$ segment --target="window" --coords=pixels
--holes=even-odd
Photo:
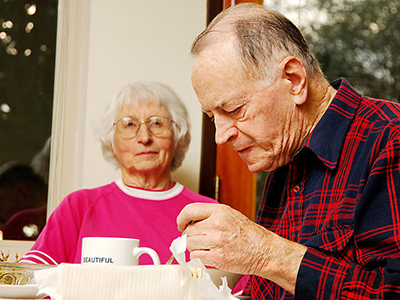
[[[35,239],[44,223],[46,214],[47,192],[50,142],[52,119],[55,63],[58,0],[30,2],[7,0],[0,0],[0,76],[0,129],[2,138],[0,140],[0,223],[1,230],[11,216],[25,209],[29,210],[27,215],[19,216],[18,223],[13,223],[11,230],[9,225],[3,233],[5,239]],[[40,221],[27,221],[38,214],[41,216]],[[19,235],[24,228],[24,237]],[[41,207],[40,213],[34,210]],[[17,226],[21,226],[21,230],[17,230]]]
[[[330,81],[343,77],[347,78],[354,87],[362,94],[377,98],[381,98],[398,102],[400,93],[400,19],[398,15],[400,8],[400,2],[396,0],[315,0],[269,1],[265,0],[264,5],[280,11],[291,19],[301,30],[311,49],[316,55],[322,66],[323,71]]]
[[[399,102],[400,88],[400,20],[399,15],[400,1],[396,0],[301,0],[286,1],[282,0],[264,0],[264,6],[281,12],[300,28],[311,49],[317,57],[328,80],[332,81],[340,77],[344,77],[363,95]],[[265,181],[266,172],[257,175],[257,203],[259,203]]]

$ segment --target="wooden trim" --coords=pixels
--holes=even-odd
[[[213,123],[206,114],[203,114],[201,159],[200,168],[199,193],[206,196],[213,198],[215,197],[215,178],[217,166],[216,159],[217,161],[217,146],[215,143],[215,128]],[[232,3],[232,0],[207,0],[207,24],[212,21],[213,18],[224,9],[230,7]],[[263,0],[235,0],[234,4],[245,2],[251,2],[261,4],[263,4]],[[251,211],[246,214],[251,216],[255,213]],[[254,184],[250,184],[252,187]]]
[[[256,3],[261,5],[263,4],[263,0],[235,0],[235,4],[246,3]]]
[[[263,4],[263,0],[223,0],[223,9],[226,9],[232,6],[232,4],[237,5],[235,4],[246,3],[252,3]]]
[[[256,185],[257,181],[257,174],[253,173],[249,171],[246,163],[241,159],[236,151],[228,144],[217,145],[217,153],[216,174],[219,178],[219,203],[226,204],[239,211],[254,221],[256,214],[256,204],[255,206],[257,187]]]
[[[213,123],[207,115],[203,113],[202,124],[202,143],[200,167],[199,193],[209,197],[214,198],[215,194],[214,190],[214,181],[216,165],[216,157],[217,153],[216,149],[216,145],[214,141],[215,132],[215,128]]]
[[[217,14],[218,15],[223,9],[223,4],[224,0],[208,0],[207,3],[207,24],[211,22]]]
[[[202,124],[202,143],[201,156],[200,169],[199,192],[201,194],[209,197],[214,198],[215,194],[214,189],[214,181],[216,165],[216,159],[217,151],[216,145],[214,140],[215,132],[215,128],[213,123],[207,115],[203,113]],[[213,18],[222,11],[223,7],[223,0],[207,0],[207,24],[212,21]]]

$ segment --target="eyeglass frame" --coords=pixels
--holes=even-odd
[[[131,138],[135,138],[137,135],[139,131],[142,124],[146,124],[148,131],[151,135],[156,137],[160,137],[166,134],[171,127],[171,124],[176,124],[173,120],[167,117],[165,117],[153,116],[145,120],[139,120],[130,116],[126,116],[119,119],[113,123],[113,127],[115,127],[119,133],[126,137]],[[139,123],[137,130],[134,135],[130,136],[131,135],[127,135],[120,131],[119,127],[116,125],[122,120],[127,118],[129,118],[133,120],[137,120]],[[169,124],[165,131],[161,134],[154,134],[150,128],[149,129],[148,123],[152,118],[167,119],[169,122]]]

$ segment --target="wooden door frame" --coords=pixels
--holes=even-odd
[[[218,192],[215,188],[216,184],[215,180],[217,172],[223,173],[225,177],[232,177],[232,174],[239,174],[243,176],[239,179],[242,184],[240,190],[248,196],[247,202],[237,198],[232,188],[227,188],[228,184],[231,187],[236,185],[229,183],[223,182],[226,195],[221,195],[221,202],[228,204],[244,213],[250,218],[255,219],[256,177],[255,173],[246,177],[246,172],[249,173],[245,164],[229,145],[216,146],[215,141],[215,128],[213,123],[207,115],[203,113],[202,124],[202,136],[200,170],[199,193],[215,199],[218,198]],[[231,6],[232,0],[207,0],[207,25],[219,13],[223,10]],[[237,162],[230,165],[225,165],[217,164],[217,154],[229,158]],[[262,4],[264,0],[235,0],[234,4],[246,2],[250,2]],[[233,180],[228,178],[228,181]]]
[[[207,115],[203,112],[202,121],[202,129],[201,152],[200,169],[199,192],[201,194],[215,199],[215,188],[214,190],[215,182],[216,159],[217,153],[217,147],[214,140],[215,132],[215,128],[213,123]],[[212,21],[213,18],[220,13],[223,9],[224,0],[207,0],[207,24]]]

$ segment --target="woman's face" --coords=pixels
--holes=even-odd
[[[170,127],[162,136],[153,136],[147,127],[145,122],[142,122],[136,136],[132,138],[123,135],[114,127],[113,151],[119,161],[122,171],[132,175],[140,173],[160,176],[164,174],[170,173],[170,168],[173,157],[176,150],[174,144],[173,123]],[[115,122],[125,117],[132,117],[140,122],[145,121],[152,117],[162,117],[171,119],[170,113],[163,107],[154,102],[150,102],[142,104],[134,103],[129,109],[125,108],[121,110]]]

